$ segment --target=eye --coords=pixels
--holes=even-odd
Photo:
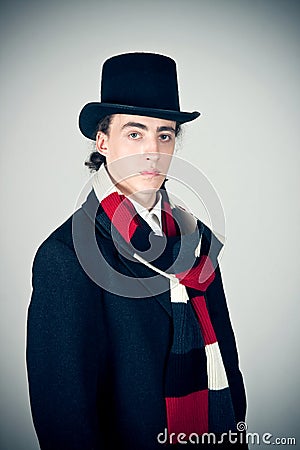
[[[164,142],[170,141],[172,138],[170,135],[166,134],[162,134],[161,136],[160,134],[160,139]]]
[[[140,137],[140,133],[136,132],[131,132],[129,135],[130,138],[135,140],[139,138]]]

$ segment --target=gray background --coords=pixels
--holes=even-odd
[[[202,117],[186,127],[179,154],[193,163],[206,174],[221,198],[226,218],[226,244],[221,263],[227,297],[240,353],[240,363],[246,383],[248,402],[247,424],[251,432],[269,432],[276,436],[297,436],[299,409],[298,315],[299,311],[298,263],[299,247],[299,61],[299,1],[240,0],[121,2],[81,1],[13,1],[1,2],[0,37],[1,41],[1,243],[2,247],[1,294],[1,450],[36,450],[38,446],[30,415],[25,366],[25,323],[31,288],[31,264],[37,247],[47,235],[72,213],[77,197],[89,174],[83,163],[92,147],[79,132],[77,122],[79,111],[86,102],[98,100],[99,76],[102,62],[113,54],[130,51],[156,51],[172,56],[177,60],[182,110],[198,109],[203,113]],[[201,215],[198,202],[194,199],[189,202],[194,213]]]

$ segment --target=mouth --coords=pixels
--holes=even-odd
[[[160,172],[156,169],[148,169],[146,170],[140,171],[140,175],[144,176],[148,176],[152,177],[160,175]]]

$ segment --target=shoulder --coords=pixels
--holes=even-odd
[[[72,242],[72,215],[62,224],[56,229],[41,243],[36,252],[35,257],[35,263],[41,259],[46,261],[47,263],[49,258],[55,255],[57,259],[60,254],[70,253],[74,250]]]
[[[192,214],[181,206],[173,203],[171,203],[172,211],[175,220],[179,226],[180,229],[182,234],[190,234],[194,232],[197,226],[197,218]]]
[[[209,242],[213,239],[219,240],[220,245],[223,246],[225,242],[225,236],[218,232],[214,230],[209,226],[202,221],[190,211],[184,208],[180,205],[176,204],[172,202],[171,205],[173,214],[176,220],[180,220],[180,223],[184,224],[188,232],[192,232],[198,227],[201,231],[204,238]]]
[[[93,198],[90,193],[88,197],[82,206],[77,210],[64,222],[59,226],[41,243],[36,252],[35,259],[46,258],[46,260],[54,257],[58,258],[63,257],[74,257],[76,256],[74,240],[79,233],[81,238],[85,235],[94,230],[95,224],[85,211],[86,205],[91,205]]]
[[[38,247],[35,254],[33,264],[33,272],[36,274],[50,275],[57,274],[70,274],[75,273],[79,274],[82,270],[76,254],[74,246],[73,227],[74,218],[80,216],[84,216],[81,208],[74,213],[48,236]]]
[[[49,235],[39,246],[35,254],[33,264],[33,277],[35,282],[39,279],[51,278],[52,280],[59,279],[61,283],[73,281],[76,284],[90,283],[94,279],[94,272],[98,271],[99,253],[102,257],[103,250],[107,245],[107,239],[105,239],[103,233],[96,229],[95,216],[97,209],[97,202],[95,196],[92,191],[88,196],[86,200],[81,207],[77,210],[64,222]],[[102,253],[98,252],[101,245]]]
[[[218,256],[224,245],[225,241],[225,237],[221,234],[217,232],[212,230],[212,228],[199,219],[192,213],[181,206],[180,205],[172,204],[172,210],[175,220],[179,222],[184,234],[193,233],[197,228],[200,233],[201,238],[199,243],[200,255],[208,255],[214,263],[214,267],[218,265],[217,260]]]

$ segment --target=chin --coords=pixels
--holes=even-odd
[[[160,175],[158,176],[141,176],[133,177],[127,180],[126,184],[118,185],[119,189],[126,195],[136,194],[140,193],[143,194],[148,195],[159,190],[165,179],[165,176]]]
[[[128,186],[132,192],[139,192],[151,190],[155,190],[155,191],[159,190],[165,178],[166,177],[158,176],[154,176],[156,177],[150,176],[148,177],[143,175],[142,180],[140,176],[134,183],[130,183],[130,186]]]

